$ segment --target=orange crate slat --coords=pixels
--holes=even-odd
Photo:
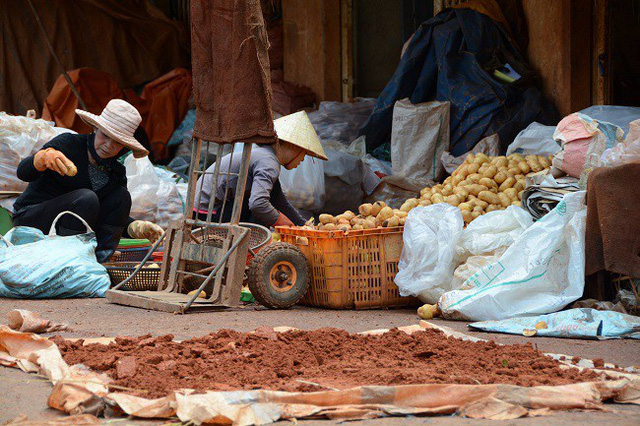
[[[283,242],[291,243],[301,249],[311,264],[311,278],[310,289],[300,303],[318,307],[338,309],[368,309],[406,306],[415,299],[400,296],[394,281],[403,244],[402,237],[403,227],[348,231],[333,231],[305,230],[297,228],[277,227]]]

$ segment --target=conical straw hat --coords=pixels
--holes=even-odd
[[[274,121],[274,126],[279,139],[290,143],[306,150],[308,154],[323,160],[328,160],[321,144],[320,140],[311,123],[305,111],[301,111],[279,118]]]

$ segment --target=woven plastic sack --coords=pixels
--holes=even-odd
[[[585,191],[567,194],[554,210],[529,227],[515,240],[498,260],[484,267],[464,282],[462,289],[451,291],[443,294],[438,302],[445,318],[483,321],[484,320],[497,320],[519,316],[536,315],[558,311],[582,296],[584,288],[586,212],[584,203]]]
[[[54,220],[48,235],[35,228],[19,226],[14,228],[4,237],[0,236],[0,297],[27,299],[103,297],[111,282],[106,269],[96,261],[95,250],[97,244],[95,234],[84,220],[72,212],[62,212]],[[66,214],[71,214],[80,220],[86,227],[86,233],[72,236],[57,236],[55,229],[58,219]]]

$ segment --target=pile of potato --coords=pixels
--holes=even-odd
[[[532,172],[539,172],[549,168],[551,163],[549,158],[543,156],[531,155],[524,157],[518,154],[513,154],[506,156],[489,157],[482,153],[477,154],[469,154],[463,163],[442,183],[430,188],[425,188],[421,191],[419,199],[413,198],[406,201],[399,210],[407,212],[418,206],[426,206],[438,203],[447,203],[460,209],[465,223],[469,223],[479,216],[491,211],[504,209],[512,205],[520,206],[526,175]]]
[[[372,204],[369,203],[360,205],[358,215],[351,211],[347,211],[339,215],[335,216],[327,214],[321,214],[319,217],[319,224],[314,227],[313,221],[307,222],[304,228],[308,229],[329,230],[341,230],[345,231],[352,230],[372,229],[380,227],[395,227],[404,225],[408,212],[394,209],[379,201]]]
[[[447,203],[460,209],[465,223],[469,223],[478,217],[488,212],[505,209],[511,205],[520,206],[526,175],[533,172],[539,172],[549,168],[551,163],[548,157],[533,155],[522,156],[518,154],[492,157],[481,153],[468,155],[463,164],[458,167],[451,176],[445,179],[443,183],[422,190],[419,198],[412,198],[404,202],[400,209],[394,209],[379,201],[372,204],[361,204],[357,215],[350,210],[336,216],[321,214],[317,226],[311,219],[303,228],[307,229],[330,230],[353,230],[400,226],[404,225],[409,211],[416,207],[440,203]]]

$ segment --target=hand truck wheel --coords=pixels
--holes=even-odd
[[[286,243],[279,242],[270,244],[258,252],[249,264],[248,279],[248,286],[255,299],[264,306],[273,309],[279,309],[291,307],[301,300],[308,290],[310,278],[310,269],[308,261],[302,252],[296,246]]]

